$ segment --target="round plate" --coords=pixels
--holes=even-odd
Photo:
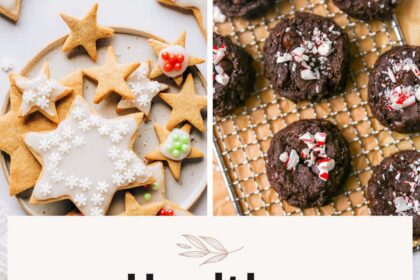
[[[154,35],[139,30],[117,27],[113,27],[115,34],[113,38],[98,41],[98,58],[96,63],[88,57],[84,50],[76,49],[68,54],[62,52],[61,47],[66,37],[62,37],[49,45],[32,59],[20,73],[25,76],[30,77],[36,76],[43,63],[48,61],[52,77],[57,80],[74,71],[101,65],[104,60],[106,48],[112,45],[118,57],[118,63],[144,62],[151,59],[153,66],[156,61],[156,57],[148,43],[148,39],[153,38],[161,41],[165,41]],[[166,198],[185,209],[190,208],[207,187],[206,164],[207,151],[206,132],[202,133],[193,128],[191,132],[192,142],[195,147],[205,154],[204,159],[194,160],[184,160],[182,167],[180,181],[176,181],[165,163],[166,191]],[[153,127],[154,122],[165,126],[172,109],[158,97],[154,97],[149,119],[140,126],[139,136],[134,145],[134,150],[142,159],[146,153],[158,148],[159,143]],[[32,189],[18,195],[17,198],[26,212],[31,215],[64,215],[74,208],[73,204],[69,201],[63,201],[41,205],[28,204]],[[88,79],[84,79],[84,97],[93,108],[103,116],[109,118],[118,116],[115,110],[119,97],[114,94],[99,104],[93,104],[92,99],[96,85]],[[197,94],[206,95],[206,82],[203,76],[196,67],[190,67],[189,71],[193,74]],[[120,214],[124,209],[124,192],[117,192],[107,214]],[[165,92],[178,93],[181,88],[176,86],[173,80],[163,76],[156,79],[160,82],[168,84],[170,89]],[[9,179],[9,157],[2,152],[1,162],[2,168],[7,180]],[[9,98],[7,97],[4,104],[2,114],[6,113],[9,109]]]

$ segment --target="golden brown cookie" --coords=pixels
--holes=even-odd
[[[60,122],[55,130],[46,132],[31,132],[24,135],[24,141],[42,166],[42,171],[33,191],[30,203],[34,204],[47,203],[68,199],[72,201],[84,215],[105,215],[113,197],[116,191],[150,184],[155,181],[148,169],[132,149],[140,125],[143,117],[142,113],[131,114],[126,116],[110,119],[103,118],[93,111],[82,97],[77,96],[73,102],[68,114],[64,120]]]
[[[45,62],[40,72],[36,77],[29,79],[18,74],[12,73],[10,75],[12,84],[17,87],[22,95],[22,101],[20,106],[18,115],[21,117],[26,117],[35,112],[39,112],[51,121],[55,123],[59,123],[59,117],[56,108],[56,102],[61,99],[72,93],[73,89],[69,87],[64,86],[50,77],[49,63]]]
[[[163,201],[150,203],[151,204],[141,205],[139,204],[134,196],[128,192],[126,192],[125,199],[125,211],[120,216],[191,216],[193,214],[175,204],[167,200]]]
[[[201,114],[201,110],[207,107],[207,96],[200,96],[196,94],[195,90],[194,81],[192,75],[193,74],[189,74],[179,94],[166,93],[162,93],[158,96],[173,108],[169,119],[167,125],[167,129],[171,130],[177,126],[185,121],[187,121],[197,128],[198,130],[203,131],[205,130],[205,125]]]
[[[158,62],[152,70],[150,77],[152,79],[164,74],[165,75],[171,78],[173,78],[177,85],[180,86],[183,80],[183,75],[189,66],[193,66],[199,64],[204,63],[204,59],[194,57],[189,55],[185,48],[186,34],[185,32],[182,32],[179,38],[174,42],[170,44],[160,41],[153,39],[149,39],[149,43],[158,57]]]
[[[0,13],[9,19],[15,22],[18,20],[19,16],[21,2],[20,0],[19,0],[12,1],[7,1],[10,3],[4,4],[0,4]]]
[[[206,39],[207,39],[206,19],[206,13],[207,9],[206,2],[208,1],[202,0],[158,0],[158,2],[169,7],[175,8],[180,10],[183,11],[190,11],[194,16],[201,31]]]
[[[123,64],[118,64],[116,56],[114,50],[111,45],[107,50],[105,62],[102,66],[91,68],[83,70],[83,73],[90,78],[98,82],[93,101],[97,104],[99,103],[113,92],[117,93],[117,94],[126,99],[133,100],[135,97],[131,91],[127,81],[128,76],[136,70],[140,64],[139,63]]]
[[[190,124],[185,124],[181,129],[177,129],[171,132],[157,124],[154,125],[160,144],[160,146],[154,151],[150,152],[145,155],[145,158],[150,161],[166,161],[175,179],[179,180],[180,178],[182,159],[204,158],[204,154],[195,148],[191,146],[190,140],[184,142],[187,142],[182,144],[182,136],[189,135],[191,128]],[[184,144],[188,145],[187,150],[186,148],[183,155],[181,151],[178,155],[173,152],[167,151],[168,146],[171,151],[180,150],[180,149],[176,149],[176,140],[170,139],[178,134],[180,136],[179,139],[181,149]],[[172,141],[172,143],[168,143],[168,141]]]
[[[135,195],[140,201],[142,205],[154,202],[165,201],[166,195],[165,171],[162,162],[154,162],[146,166],[156,181],[153,183],[145,186],[141,186],[132,190],[131,189],[131,193]]]
[[[60,14],[62,18],[66,23],[71,30],[71,32],[64,43],[62,50],[65,52],[68,52],[78,46],[82,46],[87,52],[90,57],[95,61],[97,56],[96,45],[96,41],[100,39],[105,38],[112,37],[114,33],[113,29],[99,25],[97,23],[97,16],[98,4],[95,4],[88,13],[83,19],[79,19],[72,16]]]
[[[0,150],[10,155],[10,164],[9,195],[15,195],[33,187],[37,180],[41,171],[40,165],[26,146],[23,141],[23,135],[28,132],[33,131],[42,131],[54,129],[55,125],[40,114],[36,113],[25,119],[18,116],[18,111],[23,97],[12,83],[9,91],[11,110],[4,115],[0,117]],[[77,71],[70,74],[59,81],[64,85],[73,88],[73,93],[59,101],[57,108],[58,114],[60,118],[64,117],[68,111],[69,105],[76,95],[83,95],[83,77],[81,72]]]

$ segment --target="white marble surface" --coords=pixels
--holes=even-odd
[[[206,57],[206,43],[192,15],[180,13],[174,10],[161,6],[154,0],[135,1],[131,0],[86,0],[82,1],[66,0],[55,1],[35,0],[26,0],[22,2],[20,18],[16,25],[0,17],[0,32],[1,36],[0,53],[0,62],[5,59],[12,60],[15,71],[20,71],[27,62],[39,51],[52,41],[68,33],[68,28],[59,16],[60,11],[78,17],[83,17],[94,3],[99,2],[98,20],[102,25],[128,27],[143,30],[157,35],[170,41],[175,40],[181,31],[185,30],[187,34],[187,49],[192,50],[195,55],[201,57]],[[24,214],[14,197],[9,197],[7,183],[2,173],[0,173],[0,199],[9,209],[9,213],[16,215]],[[0,71],[0,102],[3,102],[8,89],[7,73]],[[198,215],[205,215],[207,206],[205,193],[191,210]],[[199,65],[200,70],[206,73],[206,65]]]

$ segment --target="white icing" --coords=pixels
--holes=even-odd
[[[189,56],[185,49],[186,48],[176,45],[174,46],[169,46],[164,49],[159,53],[158,60],[158,64],[161,69],[165,75],[172,78],[177,77],[183,74],[186,69],[187,69],[189,61]],[[164,65],[168,62],[164,60],[161,55],[161,54],[165,52],[168,52],[169,54],[178,55],[184,55],[184,59],[181,65],[182,66],[180,70],[177,70],[173,69],[172,71],[168,72],[167,73],[164,69]]]
[[[5,8],[7,10],[12,11],[16,9],[17,5],[17,1],[15,0],[0,0],[0,7]]]
[[[55,130],[47,132],[30,132],[25,137],[25,143],[41,157],[43,165],[43,172],[34,189],[33,195],[35,199],[43,200],[58,198],[64,196],[69,196],[84,215],[103,215],[106,211],[116,190],[133,182],[133,177],[138,183],[145,182],[151,178],[147,168],[137,155],[129,149],[131,139],[137,127],[135,118],[129,115],[124,117],[112,119],[105,119],[95,115],[91,112],[89,106],[83,101],[81,97],[77,97],[73,103],[67,118],[61,122]],[[100,134],[99,129],[107,125],[112,133]],[[80,123],[87,123],[81,127]],[[90,128],[84,131],[85,126]]]
[[[0,68],[3,72],[8,73],[13,70],[14,67],[13,62],[11,59],[5,58],[6,59],[2,59],[2,61],[0,63]]]
[[[214,5],[213,10],[213,18],[214,22],[218,23],[222,23],[226,21],[226,17],[222,12],[218,6]]]
[[[160,150],[163,155],[168,158],[174,160],[179,161],[187,157],[191,150],[191,142],[189,134],[184,131],[180,129],[174,129],[169,135],[165,142],[160,145]],[[178,150],[173,148],[178,144]],[[170,151],[176,150],[174,153]]]
[[[173,1],[179,5],[183,7],[194,7],[199,9],[203,18],[203,24],[206,25],[207,23],[207,1],[205,0],[171,0]]]
[[[17,87],[22,91],[22,98],[21,111],[22,115],[28,114],[31,110],[35,108],[39,108],[46,112],[49,115],[53,117],[56,115],[56,111],[54,109],[55,105],[55,101],[59,99],[62,94],[67,90],[69,90],[69,88],[63,86],[54,79],[48,79],[47,75],[41,70],[38,76],[32,79],[28,79],[18,76],[17,75],[15,79]]]
[[[131,91],[136,98],[133,100],[123,99],[118,103],[117,108],[121,109],[136,108],[141,111],[148,115],[149,115],[152,102],[152,99],[160,92],[168,88],[169,87],[165,84],[150,80],[148,76],[149,76],[150,70],[149,63],[142,63],[137,70],[128,77],[127,81]]]
[[[229,75],[226,74],[223,68],[220,64],[226,55],[226,47],[227,46],[224,45],[220,46],[214,46],[213,49],[213,59],[214,73],[213,71],[214,80],[219,83],[223,85],[227,85],[229,83],[230,79]]]

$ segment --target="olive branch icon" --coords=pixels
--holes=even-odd
[[[230,251],[225,248],[220,241],[216,239],[211,237],[199,236],[198,237],[191,235],[185,234],[181,235],[188,241],[188,244],[184,243],[177,243],[176,245],[181,248],[190,251],[183,252],[178,255],[190,258],[201,258],[208,257],[200,266],[202,265],[219,262],[223,260],[232,253],[237,252],[243,249],[244,247],[234,250]]]

